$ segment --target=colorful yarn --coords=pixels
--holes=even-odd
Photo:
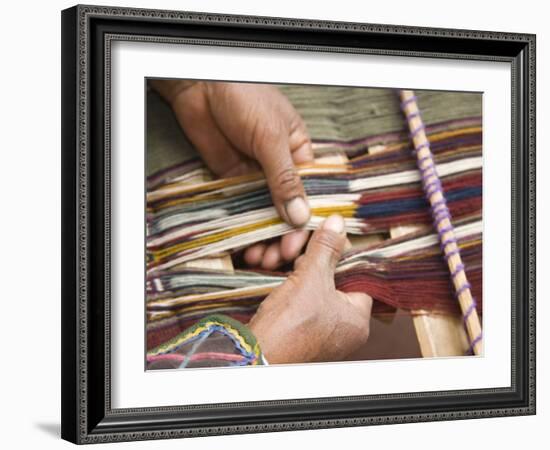
[[[148,212],[147,228],[148,272],[162,271],[191,260],[230,251],[291,232],[293,228],[282,221],[274,207],[262,173],[202,182],[190,182],[192,172],[199,170],[196,161],[192,160],[172,172],[174,179],[165,178],[166,171],[151,178],[149,184],[156,186],[147,192]],[[344,217],[347,233],[362,235],[384,231],[393,226],[411,224],[426,224],[432,221],[421,183],[422,177],[410,156],[410,144],[396,136],[386,144],[386,151],[376,154],[359,154],[346,164],[312,164],[299,169],[312,211],[312,218],[305,228],[314,229],[330,214],[338,213]],[[469,217],[478,213],[481,207],[481,128],[472,126],[471,120],[467,127],[444,131],[436,127],[432,137],[438,145],[434,153],[442,185],[448,193],[448,208],[456,218]],[[431,192],[438,189],[439,181],[427,187]]]
[[[368,249],[355,248],[347,252],[337,265],[335,279],[336,288],[345,292],[366,292],[375,299],[373,310],[374,315],[385,314],[395,308],[410,312],[420,309],[429,310],[433,313],[461,313],[457,302],[453,300],[447,267],[440,255],[437,235],[428,229],[402,238],[390,239]],[[238,282],[228,283],[231,275],[222,270],[189,268],[150,274],[149,282],[156,285],[156,290],[149,292],[147,306],[148,321],[147,329],[148,349],[173,337],[181,329],[191,325],[198,317],[220,311],[244,323],[248,322],[263,299],[286,279],[286,274],[278,273],[271,274],[250,270],[239,270],[235,275]],[[481,222],[471,222],[456,227],[459,246],[476,296],[482,299],[481,234]],[[479,312],[482,306],[479,302]]]
[[[346,232],[358,235],[385,232],[393,227],[410,224],[427,225],[419,231],[401,238],[388,240],[373,247],[356,247],[344,255],[338,265],[335,277],[336,288],[345,292],[366,292],[374,298],[373,315],[391,314],[396,309],[411,314],[418,310],[426,310],[433,314],[458,314],[460,310],[452,291],[459,297],[469,288],[479,301],[462,313],[466,323],[473,314],[481,313],[482,297],[481,195],[482,191],[481,158],[482,131],[480,117],[468,117],[420,126],[416,123],[410,131],[416,139],[426,133],[431,139],[412,148],[407,133],[393,132],[347,141],[316,140],[313,147],[328,151],[345,151],[350,160],[346,164],[316,164],[300,167],[299,171],[314,214],[306,228],[315,229],[327,215],[337,212],[345,217]],[[151,365],[168,364],[170,358],[163,359],[162,355],[178,355],[206,336],[206,340],[190,355],[171,358],[176,365],[219,361],[201,346],[217,336],[229,339],[236,355],[226,357],[233,364],[261,363],[261,358],[252,359],[252,352],[235,341],[218,328],[194,329],[198,320],[221,314],[243,324],[248,322],[263,299],[286,279],[287,274],[247,270],[240,270],[233,273],[210,269],[190,269],[183,263],[223,252],[235,253],[238,259],[241,249],[253,243],[275,238],[293,230],[282,222],[273,206],[263,175],[259,173],[238,177],[212,180],[201,160],[194,159],[160,171],[147,179],[147,337],[148,360]],[[458,282],[465,269],[470,282],[453,289],[446,262],[460,253],[465,268],[454,275]],[[443,241],[426,226],[445,227],[451,216],[456,223],[455,236],[446,235]],[[444,190],[446,197],[433,203],[431,213],[429,197],[436,195]],[[372,145],[383,145],[385,151],[370,154],[367,149]],[[420,111],[410,111],[407,119],[417,121],[420,117]],[[411,151],[418,155],[417,162],[411,158]],[[441,258],[440,244],[445,251],[445,258]],[[472,339],[473,347],[481,343]]]
[[[430,149],[429,141],[425,133],[425,129],[413,91],[400,91],[401,107],[407,119],[414,145],[414,153],[417,158],[418,168],[421,172],[423,188],[427,199],[430,203],[434,222],[434,226],[438,233],[445,259],[448,264],[451,276],[463,313],[463,319],[470,341],[470,350],[477,354],[481,353],[482,334],[476,310],[476,303],[471,294],[470,287],[455,236],[455,231],[451,219],[451,214],[448,207],[442,184],[437,173],[433,155]]]

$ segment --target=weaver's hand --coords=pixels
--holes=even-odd
[[[211,170],[216,174],[223,177],[241,175],[262,168],[265,174],[274,204],[281,218],[291,225],[300,227],[309,221],[310,212],[302,182],[295,170],[295,164],[311,162],[313,158],[311,143],[304,122],[285,96],[273,86],[258,84],[156,80],[151,83],[171,105],[180,124]],[[260,265],[266,269],[274,269],[284,261],[292,261],[298,256],[309,236],[308,231],[299,229],[282,237],[280,241],[270,245],[258,244],[246,249],[245,261],[252,266]]]
[[[295,261],[295,270],[284,283],[270,294],[262,303],[248,325],[256,337],[269,364],[341,360],[366,342],[368,338],[372,299],[363,293],[344,293],[336,290],[334,283],[334,271],[346,241],[343,219],[338,214],[329,217],[313,235],[304,254]]]

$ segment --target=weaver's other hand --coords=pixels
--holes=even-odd
[[[276,87],[260,84],[156,80],[151,83],[171,105],[180,124],[211,170],[216,174],[223,177],[240,175],[260,169],[264,171],[273,201],[281,218],[291,225],[299,227],[307,223],[310,216],[310,210],[302,183],[295,169],[295,164],[311,162],[313,158],[311,143],[304,122],[285,96]],[[274,269],[285,261],[292,261],[298,256],[309,236],[308,231],[299,229],[286,235],[279,241],[268,245],[258,243],[245,251],[245,261],[252,266],[260,265],[266,269]]]
[[[366,342],[368,338],[372,299],[363,293],[344,293],[336,290],[334,282],[334,271],[346,241],[343,218],[337,215],[329,217],[313,235],[307,247],[305,254],[296,260],[295,270],[284,283],[270,294],[262,303],[248,325],[256,337],[269,364],[341,360]]]

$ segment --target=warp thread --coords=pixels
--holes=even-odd
[[[324,216],[336,212],[345,216],[347,232],[355,234],[366,234],[386,230],[391,226],[433,222],[436,228],[445,227],[452,213],[458,234],[453,240],[448,235],[442,243],[437,234],[410,236],[386,243],[375,250],[356,249],[340,263],[335,281],[339,289],[368,292],[373,296],[377,313],[389,312],[396,307],[406,310],[427,309],[435,313],[458,313],[460,303],[452,300],[447,262],[459,251],[453,247],[458,237],[474,293],[481,303],[481,228],[479,218],[481,203],[481,119],[477,117],[427,125],[430,141],[416,143],[416,153],[427,148],[434,155],[441,181],[430,180],[427,192],[436,196],[442,183],[446,196],[433,204],[431,213],[421,181],[421,175],[430,176],[435,171],[427,166],[430,155],[421,155],[417,162],[410,159],[411,144],[406,134],[366,137],[364,144],[382,142],[386,151],[376,154],[363,153],[354,148],[352,157],[347,165],[323,165],[303,168],[301,175],[314,211],[311,229],[317,227]],[[181,273],[180,263],[224,251],[236,252],[249,243],[280,236],[288,231],[273,209],[269,193],[260,175],[203,182],[205,168],[200,161],[193,160],[166,170],[148,179],[147,249],[148,253],[147,349],[151,349],[168,341],[181,331],[210,313],[227,314],[245,324],[261,301],[280,280],[266,278],[284,278],[284,274],[246,273],[243,279],[221,272]],[[464,283],[453,291],[457,298],[471,285]],[[464,313],[466,323],[477,306],[473,302]],[[420,117],[420,111],[412,111],[407,117],[416,122]],[[424,129],[416,123],[412,131],[417,138]],[[442,246],[444,258],[440,256],[438,245]],[[460,281],[461,272],[452,277]],[[481,340],[471,340],[474,346]]]
[[[437,173],[429,141],[424,131],[425,127],[417,103],[417,98],[412,91],[401,90],[400,94],[401,100],[401,108],[407,120],[410,131],[410,137],[414,145],[413,154],[417,160],[417,166],[421,173],[422,183],[426,198],[430,202],[434,226],[438,233],[445,260],[448,264],[451,277],[456,290],[455,294],[461,303],[464,324],[470,341],[469,353],[479,354],[482,340],[482,333],[476,310],[476,302],[470,291],[471,286],[467,279],[465,267],[462,262],[449,210],[441,182]]]

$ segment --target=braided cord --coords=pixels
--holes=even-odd
[[[470,344],[468,353],[480,354],[482,350],[482,330],[476,308],[476,303],[471,293],[464,266],[457,243],[451,216],[436,168],[430,145],[416,100],[415,92],[408,90],[403,90],[399,93],[401,101],[401,108],[407,120],[414,147],[413,152],[417,160],[417,165],[422,177],[422,182],[425,195],[431,207],[434,226],[438,233],[443,254],[448,266],[453,284],[455,288],[455,294],[462,310],[464,325],[466,329]]]

